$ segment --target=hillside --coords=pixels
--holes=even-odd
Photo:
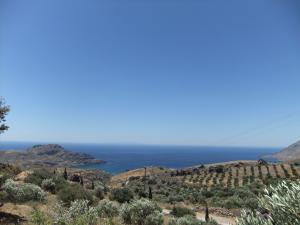
[[[155,179],[157,184],[162,180],[183,184],[193,187],[207,188],[209,189],[215,186],[220,186],[231,188],[243,187],[247,185],[251,185],[253,183],[264,183],[271,179],[299,179],[300,167],[294,164],[282,163],[264,163],[253,161],[233,161],[231,162],[214,164],[210,164],[194,167],[176,170],[172,169],[164,168],[147,167],[147,176],[151,179]],[[135,181],[141,181],[144,175],[144,168],[141,168],[116,175],[112,177],[111,181],[114,185],[119,184],[116,186],[129,185]]]
[[[274,157],[282,161],[295,161],[300,160],[300,141],[297,142],[289,146],[274,154],[273,153],[273,157]]]
[[[83,198],[91,203],[91,209],[103,210],[109,208],[113,209],[114,225],[133,225],[129,222],[123,222],[126,217],[119,208],[126,208],[127,202],[133,205],[140,204],[138,206],[156,204],[163,213],[156,216],[162,217],[158,225],[167,225],[169,220],[174,218],[173,212],[176,207],[181,211],[192,213],[198,222],[193,224],[201,225],[200,220],[204,220],[205,210],[205,204],[209,206],[209,216],[221,224],[235,224],[235,218],[239,217],[242,208],[254,210],[258,207],[258,197],[262,195],[264,189],[270,184],[274,185],[282,181],[294,181],[300,178],[300,165],[291,163],[268,163],[260,159],[259,161],[235,161],[215,164],[211,164],[179,169],[174,169],[159,167],[150,167],[137,169],[118,174],[112,177],[103,171],[74,168],[46,168],[23,169],[12,164],[0,164],[0,224],[15,224],[18,220],[21,225],[38,224],[54,224],[52,223],[32,223],[32,219],[43,217],[52,222],[56,220],[56,216],[60,209],[67,211],[73,209],[72,202],[79,207],[83,207]],[[40,145],[27,150],[28,154],[41,155],[56,155],[61,153],[60,147],[56,146],[45,152]],[[98,221],[90,224],[105,224],[106,214],[96,214],[94,219]],[[79,224],[74,222],[76,215],[68,225]],[[206,225],[215,225],[216,223],[208,223]],[[80,200],[76,204],[75,200]],[[21,193],[20,197],[17,193]],[[35,213],[39,213],[39,217]]]
[[[93,156],[86,154],[72,152],[65,150],[62,146],[55,144],[48,144],[46,145],[36,145],[24,151],[0,151],[0,162],[16,163],[22,166],[36,166],[59,167],[70,167],[72,166],[92,163],[99,163],[104,162],[93,157]]]

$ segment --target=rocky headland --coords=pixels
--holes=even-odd
[[[47,144],[45,145],[36,145],[23,151],[15,151],[11,150],[7,151],[0,151],[0,162],[5,163],[14,163],[21,166],[30,166],[30,167],[34,166],[38,167],[42,166],[49,167],[71,167],[81,165],[96,163],[101,163],[105,161],[97,159],[90,155],[89,154],[72,152],[65,149],[60,145],[56,144]]]

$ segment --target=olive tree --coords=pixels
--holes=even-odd
[[[289,183],[285,181],[276,186],[271,186],[268,190],[266,189],[264,194],[259,200],[259,211],[243,211],[240,219],[237,219],[237,225],[269,225],[278,224],[291,225],[300,224],[300,219],[299,215],[300,209],[300,181]]]
[[[120,215],[124,223],[130,225],[162,225],[163,223],[163,217],[161,213],[161,208],[155,203],[147,199],[140,199],[138,200],[133,201],[130,203],[126,203],[122,205]]]
[[[117,216],[119,213],[118,205],[114,202],[105,199],[101,201],[100,201],[97,207],[96,208],[98,212],[98,215],[102,218],[111,218]]]
[[[5,101],[1,96],[0,99],[0,134],[7,130],[8,130],[9,127],[5,124],[6,120],[5,118],[8,113],[10,110],[9,106],[6,105]]]

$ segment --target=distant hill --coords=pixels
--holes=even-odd
[[[0,162],[16,162],[24,166],[31,165],[29,166],[34,166],[34,165],[38,166],[61,167],[69,167],[77,165],[103,162],[103,161],[96,159],[92,156],[87,154],[81,153],[77,153],[65,150],[63,147],[57,144],[48,144],[44,145],[36,145],[24,151],[0,151]]]
[[[300,141],[297,142],[285,148],[278,152],[273,154],[272,156],[282,161],[295,161],[300,160]]]

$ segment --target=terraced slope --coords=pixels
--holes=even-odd
[[[177,177],[184,183],[194,185],[204,186],[209,187],[217,185],[221,185],[227,187],[241,187],[245,185],[250,184],[254,182],[260,182],[262,183],[266,180],[272,178],[295,179],[299,178],[300,174],[300,167],[293,164],[288,164],[284,163],[280,164],[266,164],[250,163],[246,164],[242,163],[236,163],[234,164],[213,166],[209,167],[201,167],[185,170],[179,170],[171,172],[171,176]]]

